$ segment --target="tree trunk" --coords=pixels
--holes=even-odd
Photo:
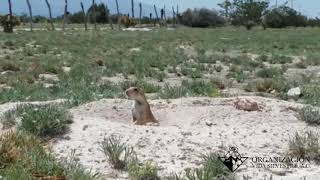
[[[118,23],[118,27],[120,30],[120,14],[119,7],[118,0],[114,0],[116,1],[117,15]]]
[[[164,17],[164,24],[166,28],[167,26],[167,21],[166,12],[166,8],[165,5],[163,9]]]
[[[142,12],[142,3],[139,3],[139,24],[141,28],[141,26]]]
[[[8,0],[9,10],[9,14],[11,19],[12,17],[12,13],[13,15],[12,10],[12,5],[11,0]]]
[[[82,11],[84,18],[83,16],[84,20],[85,30],[86,32],[88,30],[87,21],[87,16],[84,9],[83,3],[82,2],[80,3]]]
[[[94,24],[94,29],[97,30],[96,17],[96,11],[95,4],[95,0],[92,0],[92,4],[93,12],[92,12]]]
[[[63,32],[65,29],[65,25],[67,18],[68,5],[68,1],[66,0],[65,1],[65,6],[64,13],[63,24],[62,28]]]
[[[106,17],[107,15],[106,20],[108,17],[109,24],[112,30],[114,29],[112,20],[111,16],[111,12],[106,4]]]
[[[176,12],[176,24],[179,25],[179,5],[177,3]]]
[[[152,24],[152,13],[150,13],[149,16],[149,24]]]
[[[9,15],[4,18],[9,18],[5,20],[7,22],[5,22],[3,27],[4,31],[4,32],[8,33],[12,33],[13,31],[13,21],[12,23],[13,19],[12,12],[12,7],[11,0],[8,0],[9,10]]]
[[[135,17],[134,12],[134,0],[131,0],[131,4],[132,12],[132,18],[134,18]],[[140,5],[140,4],[139,3],[139,5]]]
[[[30,24],[30,31],[33,31],[33,20],[32,9],[31,5],[30,0],[26,0],[28,6],[30,19],[29,18]]]
[[[176,23],[176,15],[174,7],[172,5],[173,20],[172,18],[173,22],[173,27],[175,27]]]
[[[154,9],[156,17],[156,21],[159,21],[159,18],[157,10],[156,5],[154,5]],[[154,26],[156,23],[155,21]]]
[[[48,1],[49,0],[45,0],[46,3],[49,11],[49,17],[50,19],[49,20],[51,24],[51,29],[54,30],[55,30],[53,22],[52,17],[51,7]]]

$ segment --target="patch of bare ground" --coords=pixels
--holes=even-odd
[[[171,100],[151,100],[150,104],[155,116],[160,121],[160,126],[134,126],[131,117],[131,102],[123,99],[105,99],[87,104],[71,109],[74,118],[74,122],[65,138],[58,140],[52,144],[52,148],[57,157],[64,158],[74,149],[79,160],[85,167],[101,173],[105,179],[129,179],[125,172],[113,170],[100,148],[99,144],[104,138],[113,134],[121,135],[123,141],[134,148],[140,160],[157,162],[160,176],[166,176],[173,172],[180,172],[189,167],[197,167],[200,163],[200,157],[201,153],[216,152],[222,155],[227,151],[230,146],[236,146],[242,156],[252,157],[259,156],[284,156],[288,150],[288,143],[291,136],[297,131],[308,129],[316,131],[316,127],[310,127],[304,122],[297,119],[297,112],[292,109],[300,109],[303,105],[295,103],[260,97],[240,97],[236,98],[186,98]],[[316,180],[320,175],[320,167],[311,163],[311,168],[301,169],[275,169],[253,168],[249,160],[236,173],[238,177],[246,176],[256,179],[273,176],[274,179],[299,179],[304,177]],[[245,98],[246,102],[255,103],[259,107],[250,111],[242,110],[234,103]]]

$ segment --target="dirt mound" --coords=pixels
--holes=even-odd
[[[104,137],[114,134],[122,136],[123,140],[133,147],[141,160],[151,160],[157,163],[161,176],[168,175],[173,172],[179,172],[188,167],[197,167],[200,161],[199,157],[202,153],[215,152],[224,155],[230,146],[235,146],[243,156],[251,157],[256,156],[280,156],[285,154],[288,149],[288,142],[291,135],[300,130],[313,129],[297,119],[297,114],[293,109],[301,107],[301,105],[284,101],[259,97],[238,97],[242,99],[247,99],[258,104],[260,110],[250,112],[236,109],[234,103],[238,98],[185,98],[173,100],[154,100],[150,102],[154,115],[160,121],[160,126],[136,126],[132,124],[131,110],[132,102],[127,100],[115,99],[107,99],[86,104],[71,110],[74,117],[74,122],[71,126],[71,132],[63,139],[59,140],[53,144],[53,149],[56,155],[62,158],[68,155],[75,148],[78,159],[84,166],[105,175],[106,179],[126,179],[127,175],[123,172],[114,171],[101,151],[99,144]],[[320,176],[320,168],[314,165],[310,168],[304,169],[276,170],[282,173],[281,179],[298,179],[308,174],[308,179],[314,179]],[[238,176],[247,175],[256,179],[262,178],[266,175],[276,177],[276,173],[266,169],[252,168],[248,162],[237,171]]]

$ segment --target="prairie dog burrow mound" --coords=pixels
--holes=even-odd
[[[133,121],[135,125],[143,125],[155,123],[158,123],[151,111],[150,106],[142,89],[140,89],[136,87],[131,87],[125,91],[129,99],[134,101],[134,102],[132,110]]]

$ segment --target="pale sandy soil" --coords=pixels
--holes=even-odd
[[[74,122],[71,126],[71,131],[62,139],[57,140],[53,145],[53,150],[57,157],[64,158],[75,148],[78,159],[85,167],[101,173],[105,179],[127,179],[127,173],[114,171],[101,151],[99,143],[106,137],[115,134],[122,137],[124,142],[133,147],[138,154],[139,159],[145,161],[150,160],[157,163],[162,177],[174,172],[179,172],[188,167],[197,167],[199,163],[199,156],[203,153],[216,152],[223,155],[230,146],[236,146],[242,156],[252,157],[257,156],[284,156],[288,150],[288,140],[296,131],[307,130],[317,130],[317,127],[310,127],[305,123],[297,119],[297,113],[293,109],[303,107],[299,104],[259,97],[241,97],[257,102],[262,111],[247,112],[236,109],[233,104],[236,98],[185,98],[173,100],[152,100],[151,105],[155,115],[160,122],[160,126],[138,126],[132,125],[130,112],[131,102],[123,99],[106,99],[86,104],[72,109],[71,111],[74,116]],[[263,179],[272,175],[273,179],[296,180],[304,178],[317,180],[320,176],[320,167],[312,163],[311,168],[303,169],[259,169],[251,167],[250,162],[246,162],[236,173],[240,180],[244,176],[248,176],[254,179]]]

